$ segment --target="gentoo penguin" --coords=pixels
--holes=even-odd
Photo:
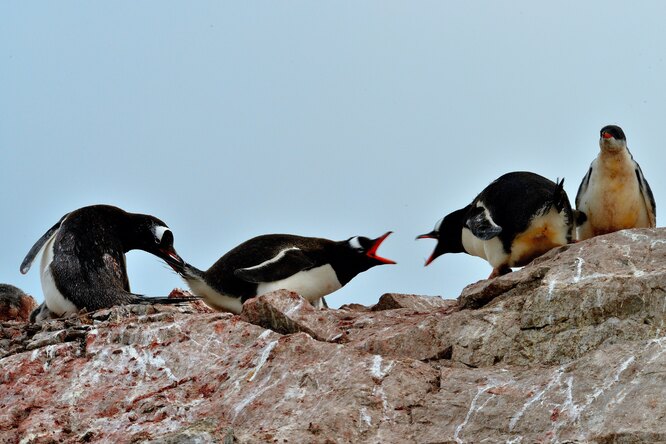
[[[583,216],[577,229],[577,240],[584,240],[595,236],[629,228],[656,227],[656,207],[653,194],[638,164],[633,158],[627,146],[625,134],[619,126],[609,125],[601,129],[599,142],[600,152],[580,184],[575,201],[577,209]]]
[[[571,242],[573,227],[573,215],[567,195],[563,188],[563,181],[555,183],[539,175],[529,172],[511,172],[500,177],[489,185],[467,206],[449,214],[437,223],[432,232],[418,236],[417,239],[429,238],[436,239],[438,242],[431,256],[426,261],[426,266],[443,253],[465,253],[486,259],[494,267],[489,279],[512,271],[510,267],[523,266],[550,249]]]
[[[36,255],[43,249],[40,274],[45,301],[33,318],[45,316],[49,312],[57,316],[76,313],[83,308],[92,311],[117,305],[139,303],[170,303],[181,302],[185,299],[151,298],[131,293],[126,268],[125,253],[134,249],[140,249],[160,257],[173,267],[184,264],[173,248],[173,235],[164,222],[150,215],[128,213],[117,207],[105,205],[93,205],[73,211],[65,215],[36,242],[23,261],[20,268],[21,273],[27,273]]]
[[[200,296],[211,308],[240,314],[244,302],[253,297],[279,289],[286,289],[296,292],[316,306],[322,297],[342,287],[358,274],[377,265],[396,263],[377,255],[377,249],[392,232],[388,232],[375,240],[358,236],[342,241],[283,234],[272,234],[255,237],[237,246],[224,255],[205,272],[185,263],[180,271],[175,267],[187,283],[195,295]]]

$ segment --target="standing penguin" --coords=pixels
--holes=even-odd
[[[592,163],[581,183],[576,198],[576,208],[581,215],[577,229],[577,240],[584,240],[595,236],[629,228],[656,227],[656,207],[653,194],[638,164],[633,158],[627,146],[625,134],[619,126],[609,125],[601,129],[599,142],[600,153]]]
[[[285,289],[296,292],[316,306],[324,296],[342,287],[358,274],[377,265],[396,263],[377,255],[377,250],[381,244],[392,232],[388,232],[374,240],[359,236],[338,242],[326,239],[283,234],[272,234],[255,237],[230,250],[206,271],[202,271],[186,263],[178,270],[195,295],[199,296],[210,306],[218,310],[240,313],[244,302],[253,297],[279,289]]]
[[[36,317],[42,317],[46,311],[58,316],[75,313],[84,308],[92,311],[117,305],[139,303],[170,303],[181,302],[186,299],[151,298],[131,293],[126,268],[125,253],[134,249],[140,249],[160,257],[173,267],[180,267],[184,263],[173,248],[173,235],[164,222],[150,215],[128,213],[114,206],[94,205],[81,208],[65,215],[35,243],[21,264],[20,271],[24,274],[28,272],[35,257],[43,249],[40,271],[41,282],[45,300]]]
[[[429,238],[436,239],[438,242],[432,254],[426,262],[426,266],[439,256],[446,253],[465,253],[486,259],[494,268],[489,278],[509,273],[512,267],[521,267],[551,249],[571,242],[573,229],[573,215],[567,195],[563,188],[563,181],[555,183],[539,175],[529,172],[512,172],[502,176],[486,187],[469,205],[446,216],[436,224],[434,230],[429,233],[418,236],[417,239]]]

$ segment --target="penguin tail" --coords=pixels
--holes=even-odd
[[[557,183],[555,190],[553,194],[552,203],[555,207],[558,213],[561,212],[564,208],[568,206],[568,198],[566,193],[563,187],[564,181],[563,177],[560,181],[558,178]]]
[[[170,305],[179,304],[197,301],[201,299],[200,297],[196,296],[170,297],[155,297],[139,296],[137,303],[142,304],[161,304]]]

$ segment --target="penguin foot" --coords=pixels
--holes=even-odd
[[[50,311],[44,302],[42,304],[32,311],[30,315],[29,322],[35,324],[40,324],[48,320],[53,319],[57,319],[58,317],[56,314]]]
[[[499,276],[501,276],[512,272],[511,268],[508,265],[504,264],[496,268],[495,267],[489,276],[488,279],[493,279]]]

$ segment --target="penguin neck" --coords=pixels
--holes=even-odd
[[[350,249],[346,240],[334,244],[329,252],[330,258],[330,264],[335,272],[339,282],[343,286],[360,273],[365,271],[377,264],[373,264],[371,259],[364,255]]]
[[[450,214],[440,228],[440,240],[446,247],[446,253],[462,253],[466,251],[463,245],[463,230],[466,228],[465,223],[466,217],[472,206],[471,204]]]
[[[620,173],[626,173],[633,174],[633,166],[631,162],[632,158],[631,154],[625,146],[623,149],[615,150],[602,149],[598,157],[599,165],[600,169],[604,171],[606,175],[613,177]]]
[[[128,213],[128,217],[120,218],[114,222],[117,228],[118,233],[118,237],[121,243],[125,253],[136,249],[153,253],[146,248],[146,238],[148,235],[150,229],[147,227],[145,219],[140,215],[136,215]]]

